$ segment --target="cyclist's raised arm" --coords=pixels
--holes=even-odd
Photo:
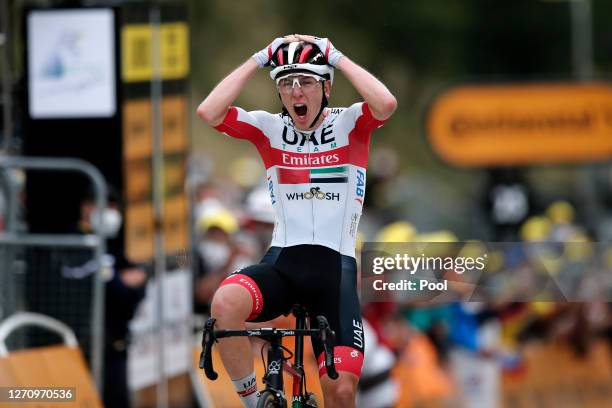
[[[338,62],[338,67],[363,98],[368,105],[374,117],[379,120],[386,120],[393,114],[397,106],[397,101],[393,94],[388,90],[386,86],[373,75],[345,56]]]
[[[296,41],[294,35],[277,38],[269,45],[255,54],[221,81],[200,104],[197,110],[198,116],[205,122],[211,126],[215,127],[222,123],[228,110],[241,91],[244,86],[257,70],[268,63],[274,51],[282,44],[286,42]]]
[[[329,64],[341,70],[362,97],[369,107],[374,117],[379,120],[386,120],[393,114],[397,106],[397,100],[384,84],[366,70],[345,56],[335,48],[327,38],[320,38],[307,35],[295,34],[298,39],[316,44],[325,54]]]
[[[237,97],[246,83],[253,75],[257,71],[258,66],[254,59],[250,58],[222,80],[209,94],[200,104],[197,109],[197,113],[200,118],[209,125],[213,127],[220,125],[225,117],[232,103]]]

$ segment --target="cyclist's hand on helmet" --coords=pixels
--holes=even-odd
[[[260,51],[256,52],[252,57],[256,62],[260,68],[262,68],[267,65],[268,65],[274,53],[278,48],[280,46],[285,43],[299,41],[295,35],[286,35],[288,36],[275,38],[270,44]]]
[[[328,38],[321,38],[314,36],[309,35],[295,34],[295,36],[298,40],[312,43],[316,45],[324,54],[329,65],[336,67],[340,59],[344,56],[341,52],[336,49]]]

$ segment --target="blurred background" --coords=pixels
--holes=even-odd
[[[608,82],[612,68],[612,3],[604,0],[517,0],[512,2],[461,0],[291,2],[273,1],[64,1],[0,0],[2,104],[0,226],[0,320],[11,332],[0,339],[8,348],[0,351],[0,379],[8,385],[50,385],[63,365],[53,366],[42,380],[28,370],[16,375],[22,352],[40,353],[62,338],[25,324],[24,312],[35,312],[61,321],[77,336],[83,368],[91,377],[89,403],[119,406],[239,406],[228,379],[208,383],[195,366],[201,325],[215,289],[229,272],[258,261],[269,243],[274,221],[262,164],[253,145],[227,137],[204,125],[194,113],[199,103],[224,76],[277,36],[298,32],[326,37],[341,51],[382,80],[399,101],[397,112],[372,138],[360,242],[462,242],[470,240],[525,243],[525,251],[499,254],[493,271],[520,278],[539,273],[530,266],[530,242],[609,242],[612,237],[612,88]],[[443,304],[402,300],[363,303],[368,348],[359,399],[360,407],[612,407],[610,278],[598,289],[584,289],[579,302],[526,301],[511,295],[482,302],[461,298]],[[267,72],[257,73],[235,103],[247,110],[281,111],[280,101]],[[604,249],[586,254],[568,250],[549,272],[579,277],[586,264],[611,277],[612,255]],[[340,72],[336,74],[330,106],[348,106],[361,99]],[[315,374],[308,381],[315,389]]]

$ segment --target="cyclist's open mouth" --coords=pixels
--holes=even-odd
[[[294,104],[294,110],[296,114],[300,119],[304,119],[307,113],[308,108],[307,107],[305,104]]]

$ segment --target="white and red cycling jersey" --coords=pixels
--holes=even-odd
[[[344,255],[355,257],[355,241],[365,193],[367,164],[371,132],[385,123],[373,117],[367,103],[356,103],[348,108],[328,108],[326,117],[317,129],[307,132],[296,129],[288,115],[274,114],[263,111],[248,111],[232,106],[223,121],[216,129],[232,137],[248,140],[255,145],[265,165],[268,188],[275,215],[275,226],[271,246],[286,247],[303,244],[321,245],[337,251]]]

